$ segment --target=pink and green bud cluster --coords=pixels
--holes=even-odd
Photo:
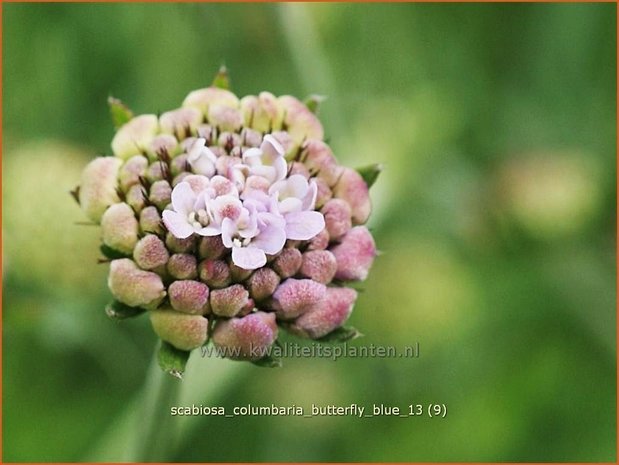
[[[166,343],[179,351],[190,351],[211,341],[219,348],[229,350],[230,358],[256,360],[276,342],[280,327],[306,338],[319,339],[340,328],[351,314],[358,293],[348,284],[366,279],[377,252],[373,237],[365,225],[371,212],[369,187],[364,174],[340,165],[325,141],[321,122],[305,104],[291,96],[277,97],[269,92],[239,98],[227,89],[214,86],[191,92],[177,110],[134,117],[117,99],[109,100],[121,122],[111,144],[112,156],[96,158],[86,166],[76,195],[85,214],[91,221],[101,225],[102,251],[110,261],[108,287],[120,305],[148,310],[155,333]]]

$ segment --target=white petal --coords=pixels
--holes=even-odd
[[[175,211],[183,215],[187,216],[193,208],[197,198],[196,194],[193,191],[190,184],[186,182],[181,182],[175,186],[171,194],[172,205]]]
[[[257,248],[249,246],[250,247],[234,247],[232,250],[232,260],[234,264],[244,269],[251,270],[259,268],[266,264],[266,256],[264,252]]]
[[[261,231],[259,235],[254,238],[251,242],[251,247],[256,247],[271,255],[278,253],[284,247],[286,239],[286,234],[283,229],[275,225],[271,224]]]
[[[300,212],[295,212],[285,215],[286,223],[286,235],[288,239],[297,240],[309,240],[320,232],[325,226],[324,216],[320,212],[312,211],[302,211]]]
[[[172,235],[180,239],[184,239],[192,235],[194,231],[192,227],[188,222],[186,216],[173,211],[168,210],[164,210],[162,214],[163,220],[165,225]]]

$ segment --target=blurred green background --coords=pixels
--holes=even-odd
[[[74,224],[85,219],[68,194],[88,160],[108,150],[113,131],[105,103],[110,94],[125,100],[138,114],[175,109],[190,90],[208,85],[220,64],[228,65],[235,93],[318,94],[329,96],[319,109],[330,144],[342,162],[353,167],[383,161],[387,168],[372,191],[375,207],[371,226],[382,254],[377,260],[350,321],[367,336],[354,344],[406,345],[420,342],[419,359],[287,359],[283,369],[261,369],[248,364],[192,357],[182,394],[183,405],[238,405],[385,404],[446,403],[448,418],[207,418],[173,419],[182,434],[160,461],[615,461],[616,419],[615,258],[616,4],[280,4],[3,4],[3,461],[131,460],[127,439],[139,428],[139,400],[156,340],[145,317],[120,324],[106,318],[106,265],[96,265],[98,229]]]

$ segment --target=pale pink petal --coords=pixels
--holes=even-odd
[[[213,214],[214,219],[217,224],[221,224],[224,218],[229,218],[235,221],[238,219],[241,214],[243,208],[240,200],[233,196],[225,195],[216,198],[209,202],[209,206]]]
[[[275,176],[274,180],[280,180],[285,178],[287,174],[288,167],[286,162],[284,158],[280,157],[275,159],[272,163],[272,165],[275,170]]]
[[[284,153],[284,149],[280,143],[270,134],[265,136],[261,145],[260,149],[267,158],[271,160],[275,160],[276,158],[283,157]]]
[[[221,227],[222,242],[226,248],[232,248],[233,244],[232,237],[237,231],[235,223],[229,218],[225,218],[222,222]]]
[[[194,206],[197,196],[193,191],[189,183],[185,182],[181,182],[175,186],[172,192],[171,197],[172,205],[175,211],[185,216],[187,216]]]
[[[216,226],[208,226],[203,228],[196,231],[198,235],[205,236],[216,236],[222,233],[221,228],[220,228]]]
[[[303,210],[303,205],[301,200],[293,197],[288,197],[290,198],[286,198],[279,203],[279,210],[281,214],[285,214],[290,213],[295,211],[299,211]]]
[[[286,235],[288,239],[297,240],[308,240],[312,238],[320,232],[325,226],[324,216],[320,212],[312,211],[302,211],[300,212],[292,212],[285,215],[286,223]]]
[[[302,210],[312,210],[314,209],[318,191],[317,183],[313,180],[309,184],[308,189],[305,195],[302,200],[303,201]]]
[[[260,165],[262,164],[261,157],[262,153],[260,149],[256,148],[251,148],[244,151],[242,155],[242,159],[244,163],[250,166]]]
[[[266,256],[263,250],[250,246],[248,247],[234,247],[232,250],[232,259],[233,263],[241,268],[248,270],[251,270],[263,267],[266,263]]]
[[[192,226],[188,224],[187,218],[185,215],[169,210],[164,210],[162,214],[163,220],[165,225],[172,235],[180,239],[184,239],[192,235],[194,231]]]
[[[270,224],[260,232],[260,234],[251,240],[251,246],[259,248],[269,255],[273,255],[282,250],[286,240],[286,234],[283,229],[273,224]]]

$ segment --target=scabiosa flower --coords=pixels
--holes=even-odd
[[[366,278],[377,251],[371,232],[364,226],[372,209],[368,190],[380,171],[378,164],[357,170],[340,166],[324,138],[321,122],[310,108],[292,96],[277,97],[267,91],[240,99],[225,87],[228,77],[220,72],[213,86],[190,92],[180,108],[157,115],[134,116],[119,100],[109,99],[117,131],[111,145],[113,156],[96,158],[86,168],[74,195],[88,219],[101,225],[101,250],[110,266],[108,285],[115,300],[106,311],[111,317],[124,318],[147,311],[167,357],[211,343],[228,351],[228,357],[273,366],[265,362],[281,328],[301,337],[323,340],[342,340],[358,333],[343,328],[358,297],[349,284]]]

